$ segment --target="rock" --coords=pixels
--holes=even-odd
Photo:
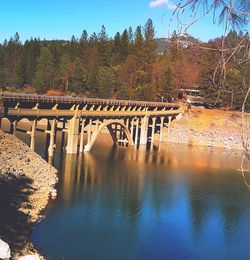
[[[0,238],[0,259],[9,259],[11,255],[10,248],[8,244],[2,240]]]
[[[27,256],[23,256],[17,260],[40,260],[40,257],[37,255],[25,255]]]
[[[56,198],[57,194],[57,190],[56,189],[52,189],[51,193],[51,197],[54,198]]]

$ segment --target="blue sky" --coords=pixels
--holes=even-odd
[[[122,32],[126,28],[130,26],[134,28],[138,25],[144,25],[148,17],[153,20],[157,33],[157,37],[166,37],[169,31],[169,21],[172,11],[172,3],[167,0],[96,0],[0,0],[0,43],[6,38],[8,39],[18,32],[22,41],[34,37],[39,37],[42,39],[70,39],[73,34],[79,38],[83,29],[87,30],[89,34],[100,31],[101,26],[104,24],[110,37],[118,31]],[[205,41],[209,39],[222,35],[222,27],[216,26],[212,26],[208,19],[205,20],[193,26],[189,33],[198,38]],[[171,31],[176,28],[174,23],[170,29]]]

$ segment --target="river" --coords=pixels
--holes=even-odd
[[[109,136],[103,135],[98,139],[91,152],[77,155],[66,155],[59,145],[52,162],[59,171],[58,195],[56,199],[50,202],[45,212],[45,219],[36,225],[31,237],[34,244],[47,259],[183,259],[250,259],[250,193],[239,170],[242,156],[240,153],[203,147],[193,147],[182,145],[172,145],[165,143],[156,143],[150,147],[113,147]],[[39,154],[46,156],[43,137],[38,140],[36,147]],[[27,141],[25,137],[19,134],[20,139]]]

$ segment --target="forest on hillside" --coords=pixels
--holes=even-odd
[[[243,76],[245,80],[245,87],[250,85],[250,62],[240,64],[234,59],[227,63],[227,77],[222,88],[218,88],[219,80],[214,75],[216,64],[220,57],[220,51],[211,51],[211,49],[219,50],[222,38],[218,38],[205,43],[182,44],[182,39],[174,32],[163,53],[157,53],[157,42],[155,38],[155,30],[152,20],[148,19],[144,26],[137,26],[135,30],[130,27],[121,33],[117,32],[113,38],[109,37],[104,26],[102,26],[100,32],[89,35],[85,29],[79,38],[72,35],[71,41],[55,40],[42,40],[38,38],[32,38],[22,43],[18,33],[0,45],[0,90],[7,91],[44,94],[49,90],[56,90],[66,94],[87,97],[114,98],[122,99],[151,100],[160,101],[162,96],[166,100],[176,99],[179,88],[198,88],[208,103],[223,107],[229,106],[240,109],[246,93],[242,83]],[[227,36],[225,42],[226,47],[233,49],[245,37],[250,37],[242,32],[231,31]],[[250,107],[249,101],[246,106]],[[218,84],[213,83],[217,80]]]

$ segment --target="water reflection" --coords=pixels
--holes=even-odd
[[[200,259],[227,259],[248,258],[250,251],[250,196],[249,191],[242,180],[241,174],[236,169],[240,166],[241,154],[219,150],[209,150],[184,146],[156,144],[150,147],[143,147],[139,149],[132,147],[112,147],[110,141],[100,137],[92,152],[73,156],[57,153],[54,162],[60,172],[60,179],[58,197],[50,206],[45,219],[34,231],[32,237],[34,242],[49,259]]]

